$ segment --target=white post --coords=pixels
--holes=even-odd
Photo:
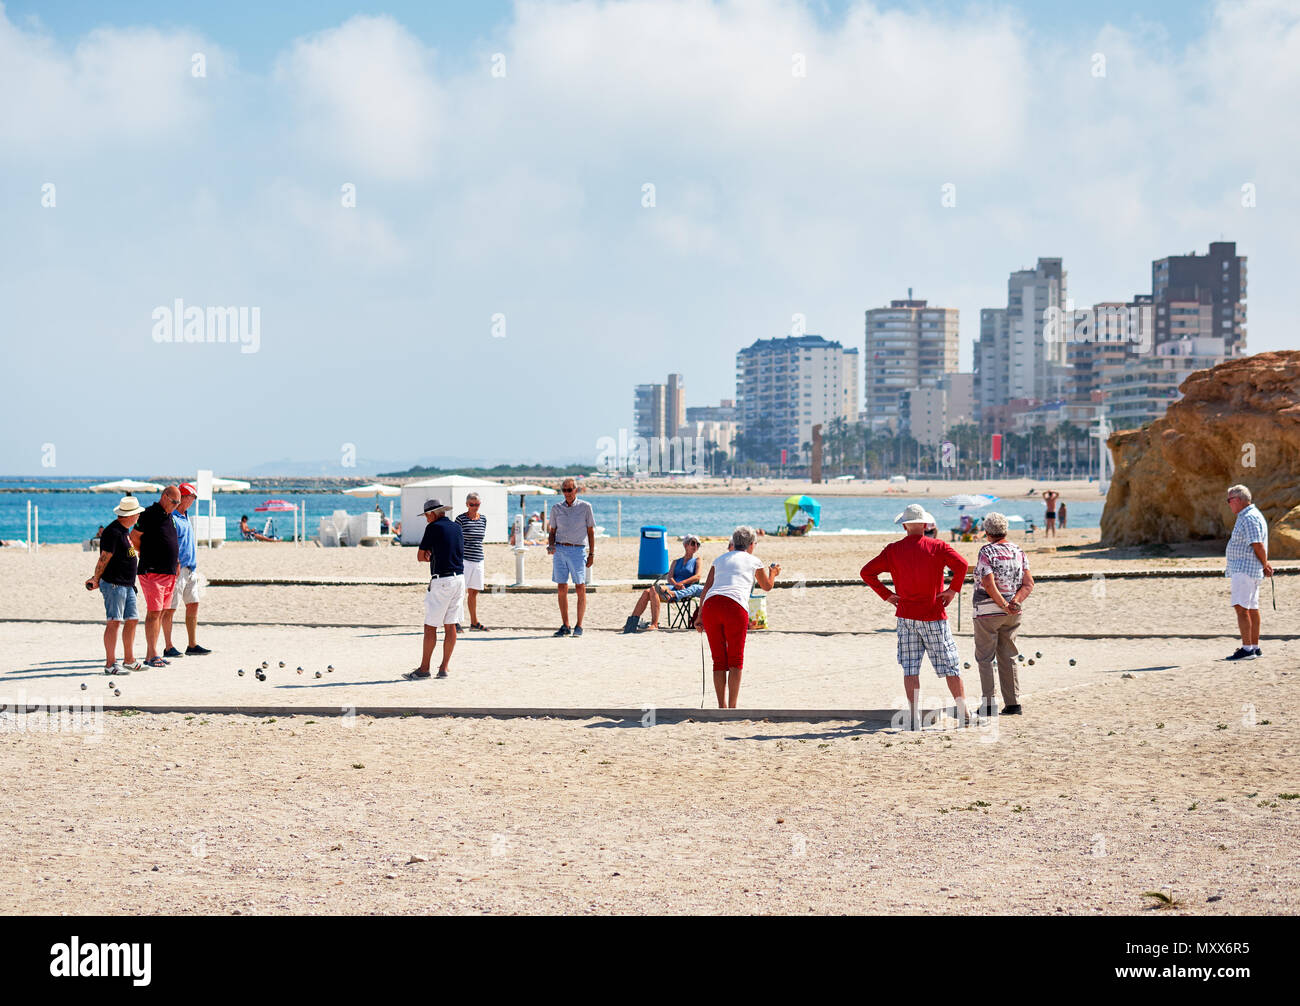
[[[524,559],[526,551],[523,538],[525,525],[522,508],[516,519],[516,532],[515,537],[516,543],[513,549],[515,555],[516,573],[516,579],[515,586],[525,586]]]
[[[38,550],[40,546],[39,537],[39,507],[38,505],[33,509],[34,531],[33,550]]]
[[[621,523],[622,505],[620,500],[617,505],[618,509],[617,528],[617,540],[621,541]]]
[[[26,507],[27,511],[27,530],[26,539],[29,555],[32,550],[32,502],[28,498]]]

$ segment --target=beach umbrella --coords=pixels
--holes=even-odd
[[[343,494],[359,497],[396,497],[401,495],[401,487],[375,483],[346,489]]]
[[[998,501],[999,497],[986,494],[958,494],[947,498],[942,501],[944,506],[955,506],[961,509],[969,508],[976,509],[988,506]]]
[[[133,495],[142,492],[149,493],[162,492],[164,486],[157,483],[133,480],[128,478],[123,478],[116,481],[111,481],[89,487],[91,491],[100,492],[110,492]]]
[[[507,486],[505,491],[509,495],[520,495],[520,510],[523,521],[521,525],[521,532],[527,529],[527,517],[525,511],[525,495],[555,495],[555,490],[546,487],[528,484],[516,484],[518,485]],[[522,547],[522,538],[518,544]]]
[[[214,477],[211,481],[211,485],[214,492],[221,491],[233,492],[238,491],[248,491],[251,487],[251,483],[241,480]]]
[[[344,490],[344,494],[357,497],[397,497],[401,495],[400,487],[376,483],[365,485]],[[393,503],[390,498],[390,504],[388,518],[391,526],[393,519]]]
[[[792,495],[785,500],[784,504],[786,516],[786,522],[790,523],[797,512],[802,511],[808,514],[814,527],[819,527],[821,504],[811,497],[804,495]]]
[[[297,506],[285,500],[276,498],[267,500],[261,505],[255,507],[255,512],[293,512],[297,510]]]

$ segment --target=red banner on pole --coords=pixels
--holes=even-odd
[[[992,434],[992,461],[1000,461],[1002,458],[1002,434]]]
[[[781,463],[784,467],[788,462],[788,449],[781,449]]]

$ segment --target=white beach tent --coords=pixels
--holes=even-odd
[[[418,545],[423,535],[426,521],[423,515],[423,507],[426,500],[436,498],[452,506],[451,519],[465,511],[465,499],[469,492],[477,492],[481,500],[480,514],[487,519],[486,542],[504,542],[508,540],[507,490],[503,483],[472,478],[459,475],[447,475],[405,484],[401,491],[402,544]]]

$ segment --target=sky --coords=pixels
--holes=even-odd
[[[0,330],[8,379],[0,403],[0,474],[139,476],[214,468],[226,476],[303,466],[335,474],[366,474],[419,462],[594,462],[598,441],[630,425],[633,387],[682,372],[689,406],[734,396],[734,353],[757,339],[785,335],[801,314],[809,331],[861,347],[864,311],[907,294],[961,310],[961,369],[970,369],[980,308],[1004,305],[1008,272],[1060,255],[1078,307],[1150,290],[1150,261],[1232,239],[1249,259],[1248,350],[1300,348],[1289,304],[1300,243],[1300,3],[1276,0],[1206,3],[906,3],[668,0],[436,3],[59,3],[0,3]],[[232,343],[167,341],[178,300],[182,308],[239,308],[260,327]]]

